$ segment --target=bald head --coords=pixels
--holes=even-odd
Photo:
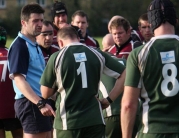
[[[104,52],[109,50],[115,43],[111,34],[107,34],[103,37],[102,42],[103,48],[102,52],[103,50]]]

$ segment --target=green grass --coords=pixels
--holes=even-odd
[[[6,131],[6,138],[13,138],[10,131]]]
[[[101,50],[102,48],[102,37],[94,37],[99,43],[100,45]],[[14,39],[12,38],[8,38],[6,45],[6,47],[9,47],[12,42]]]
[[[98,42],[100,46],[101,50],[102,48],[102,37],[94,37]]]

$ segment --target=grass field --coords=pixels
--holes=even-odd
[[[6,138],[13,138],[10,131],[6,131]]]
[[[99,42],[101,49],[102,47],[102,37],[93,37]],[[12,38],[8,38],[6,45],[8,47],[9,47],[13,40]]]

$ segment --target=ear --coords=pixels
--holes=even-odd
[[[141,27],[139,26],[138,25],[138,30],[141,31]]]
[[[25,26],[25,21],[23,20],[21,20],[21,25],[24,26]]]
[[[127,31],[127,34],[131,35],[131,29],[130,27]]]
[[[71,21],[72,26],[73,25],[73,21]]]
[[[58,39],[58,44],[60,48],[63,48],[64,46],[64,44],[62,40],[60,39]]]

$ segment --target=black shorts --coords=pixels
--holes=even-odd
[[[15,101],[15,111],[16,115],[19,119],[22,125],[23,129],[24,132],[27,133],[34,134],[44,132],[51,131],[52,129],[52,122],[51,117],[43,116],[37,106],[31,102],[26,98],[22,98]]]
[[[0,129],[4,129],[6,131],[11,131],[19,129],[23,128],[22,127],[20,122],[19,119],[15,118],[10,118],[6,119],[0,119]]]

